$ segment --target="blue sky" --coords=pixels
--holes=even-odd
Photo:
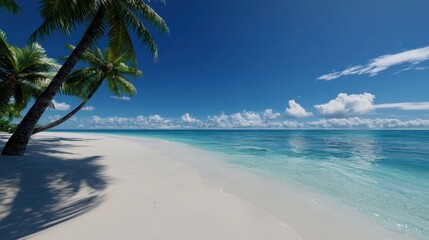
[[[159,61],[155,64],[145,47],[135,41],[140,68],[146,75],[134,81],[139,93],[129,100],[114,99],[105,86],[90,101],[88,111],[83,111],[59,128],[274,128],[429,128],[429,99],[427,93],[429,86],[429,31],[427,27],[429,2],[418,0],[367,0],[355,1],[333,0],[269,0],[167,1],[165,5],[153,0],[150,4],[167,22],[171,31],[170,36],[161,34],[152,29],[159,48]],[[0,28],[5,31],[11,44],[24,46],[30,34],[41,24],[37,1],[18,1],[25,11],[16,17],[0,11]],[[60,57],[67,54],[65,43],[77,44],[85,26],[80,26],[71,37],[58,36],[40,41],[51,57]],[[79,99],[56,95],[57,110],[46,110],[42,122],[47,122],[66,114],[67,110],[79,104]]]

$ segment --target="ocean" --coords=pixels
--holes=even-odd
[[[390,230],[423,239],[429,239],[429,131],[399,130],[392,131],[304,130],[86,130],[78,132],[108,133],[116,135],[159,138],[188,144],[194,147],[223,154],[222,160],[267,177],[294,184],[310,191],[321,194],[367,215],[382,220]]]

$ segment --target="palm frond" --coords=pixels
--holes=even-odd
[[[110,78],[105,79],[107,80],[108,87],[109,89],[114,95],[119,97],[121,93],[120,89],[116,81],[114,80],[116,79]]]
[[[108,32],[109,42],[108,48],[113,55],[118,56],[122,53],[126,55],[130,60],[134,64],[136,64],[136,55],[134,51],[134,47],[130,36],[128,30],[128,23],[124,17],[125,11],[124,13],[123,5],[116,1],[114,1],[115,6],[111,8],[107,17],[107,20],[110,26],[110,28]]]
[[[101,57],[97,56],[97,51],[99,51],[95,48],[87,48],[81,56],[81,61],[86,63],[96,68],[100,68],[104,66],[105,65],[104,58],[105,57]],[[69,44],[65,46],[70,50],[72,51],[76,48],[72,45]],[[66,56],[63,58],[68,58],[68,56]]]
[[[119,88],[121,93],[124,93],[130,96],[133,96],[137,91],[137,90],[133,84],[123,76],[119,74],[117,74],[113,76],[112,77],[117,84],[118,88]]]
[[[92,86],[94,82],[98,80],[99,78],[99,72],[92,71],[94,70],[90,68],[86,68],[84,69],[80,69],[76,70],[70,74],[66,81],[60,89],[60,93],[65,95],[74,96],[75,96],[81,99],[85,99],[88,95],[90,91],[89,89],[88,91],[88,86]]]
[[[123,74],[128,75],[134,77],[134,78],[143,76],[143,72],[135,68],[127,66],[126,64],[121,62],[121,63],[116,64],[115,71],[119,74]]]
[[[11,13],[16,14],[23,10],[14,2],[16,1],[10,0],[0,0],[0,9],[6,9],[8,11],[13,12]]]
[[[129,1],[129,5],[137,14],[139,16],[147,21],[157,28],[159,30],[164,33],[170,33],[170,31],[168,26],[162,17],[157,14],[151,7],[142,1]]]
[[[9,69],[14,68],[15,59],[14,52],[13,53],[14,48],[8,45],[6,35],[0,28],[0,68],[4,68]]]
[[[15,47],[8,44],[4,32],[0,32],[0,93],[1,97],[0,104],[0,110],[4,110],[9,105],[20,111],[24,109],[28,103],[33,98],[37,98],[46,87],[48,82],[49,83],[53,76],[53,71],[59,70],[60,66],[54,59],[48,57],[44,48],[36,43],[29,44],[22,48]],[[13,103],[9,100],[13,97]]]
[[[94,9],[98,9],[101,1],[91,0],[80,1],[60,0],[43,0],[41,3],[40,13],[43,20],[42,25],[29,37],[31,42],[35,41],[38,39],[42,39],[46,36],[52,37],[55,33],[59,33],[69,35],[75,29],[77,24],[88,22],[92,20],[95,15]]]
[[[37,43],[32,43],[19,50],[19,54],[17,54],[18,62],[20,62],[18,71],[22,73],[42,72],[57,71],[61,66],[54,59],[47,57],[45,49]]]
[[[131,10],[124,4],[121,5],[123,5],[121,9],[123,12],[123,16],[124,20],[127,24],[128,28],[136,34],[138,39],[145,45],[146,45],[149,51],[153,56],[154,60],[157,61],[158,59],[158,49],[154,39],[148,30],[135,13]]]

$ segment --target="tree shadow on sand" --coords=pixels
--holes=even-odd
[[[45,137],[32,140],[28,148],[26,156],[18,157],[0,156],[0,238],[4,240],[22,238],[58,224],[85,213],[99,205],[103,200],[102,190],[108,185],[104,172],[104,167],[98,163],[102,156],[88,156],[84,157],[73,154],[73,148],[79,142],[96,141],[92,139],[66,138]],[[7,135],[0,135],[0,150],[5,143]]]

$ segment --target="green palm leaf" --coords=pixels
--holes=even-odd
[[[0,0],[0,9],[6,9],[8,11],[13,12],[11,13],[15,14],[21,11],[21,8],[12,0]]]
[[[36,43],[30,44],[21,48],[9,45],[7,42],[6,36],[3,31],[0,31],[0,111],[5,111],[10,108],[11,103],[15,110],[20,111],[24,109],[30,100],[38,97],[47,85],[43,83],[49,82],[52,77],[54,72],[58,70],[60,66],[54,59],[47,57],[45,49]]]

